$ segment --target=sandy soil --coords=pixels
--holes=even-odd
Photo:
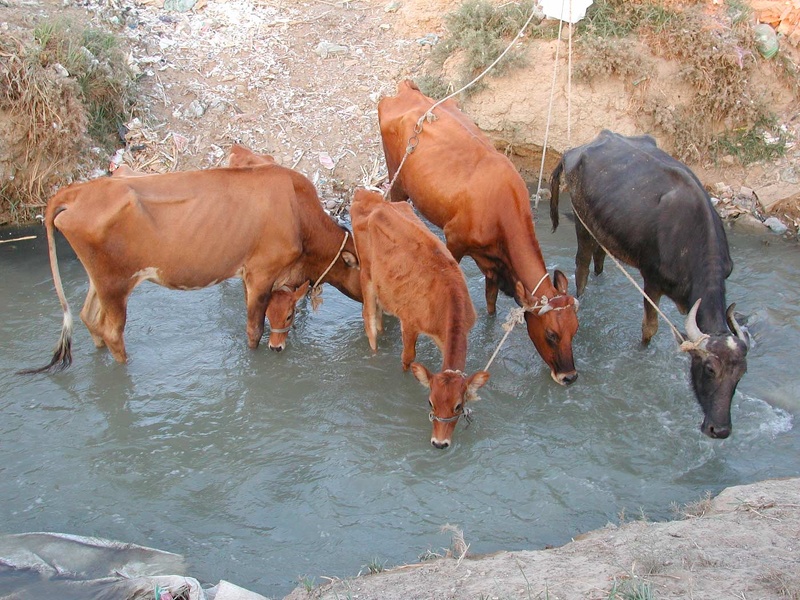
[[[521,552],[503,552],[483,557],[445,558],[325,585],[310,592],[299,587],[284,600],[322,599],[395,600],[534,600],[676,599],[711,600],[736,599],[771,600],[800,599],[800,479],[784,479],[726,489],[718,496],[689,508],[693,514],[677,521],[654,523],[635,521],[590,532],[559,548]]]

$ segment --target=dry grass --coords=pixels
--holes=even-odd
[[[612,74],[632,83],[648,78],[649,65],[636,50],[634,40],[643,42],[653,55],[677,62],[682,66],[681,77],[694,91],[694,97],[680,108],[669,107],[655,100],[641,107],[641,111],[653,119],[655,126],[672,138],[676,158],[693,162],[733,155],[743,164],[781,156],[786,146],[776,122],[764,101],[752,85],[753,72],[765,66],[754,46],[749,6],[737,0],[730,0],[711,12],[704,2],[670,2],[666,0],[642,0],[634,2],[619,0],[600,0],[593,5],[579,28],[579,56],[575,71],[585,79]],[[781,67],[790,88],[797,89],[797,68],[784,62]]]
[[[456,10],[445,15],[446,36],[434,46],[431,54],[432,72],[416,79],[423,93],[434,98],[440,98],[465,85],[492,63],[509,45],[536,9],[532,0],[525,0],[496,5],[486,0],[467,0]],[[521,44],[517,44],[495,67],[493,74],[498,76],[512,67],[525,65]],[[551,25],[540,28],[541,13],[538,18],[534,17],[526,32],[533,37],[555,37],[555,31]],[[459,66],[453,79],[448,81],[443,76],[445,62],[455,55]],[[480,81],[463,92],[467,96],[481,89],[486,85]]]
[[[10,172],[2,174],[0,213],[6,214],[5,220],[15,223],[33,220],[55,188],[69,181],[91,144],[109,147],[116,136],[116,128],[129,112],[131,79],[123,56],[110,36],[62,22],[42,24],[33,33],[33,40],[23,40],[7,35],[0,40],[0,116],[7,139],[6,154],[2,158]]]
[[[708,513],[712,506],[713,501],[712,496],[710,491],[706,491],[702,498],[696,501],[688,503],[680,507],[676,504],[672,504],[672,512],[675,514],[676,518],[695,518],[702,517]]]

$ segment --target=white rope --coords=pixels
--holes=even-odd
[[[321,283],[324,278],[332,268],[341,255],[350,234],[349,231],[345,230],[345,235],[342,243],[337,253],[331,262],[322,274],[310,289],[309,294],[312,305],[312,310],[316,311],[319,306],[322,302],[321,293],[322,295]]]
[[[532,8],[531,13],[525,23],[503,52],[488,66],[478,75],[471,81],[452,93],[437,101],[421,116],[417,122],[414,133],[409,139],[409,143],[404,156],[384,195],[384,199],[388,196],[399,174],[406,159],[415,149],[416,143],[412,145],[411,141],[422,133],[422,122],[427,119],[429,122],[434,120],[433,110],[443,103],[461,93],[475,84],[494,68],[505,56],[522,36],[534,17],[537,13],[537,7],[535,3]]]
[[[600,247],[613,261],[619,269],[641,294],[645,299],[658,313],[670,327],[678,340],[680,340],[679,344],[684,351],[688,350],[688,346],[683,346],[688,342],[676,327],[662,311],[655,302],[651,299],[622,265],[605,247],[588,227],[575,208],[573,203],[573,212],[583,226],[592,236]]]
[[[559,53],[560,53],[562,25],[563,21],[559,19],[558,38],[558,43],[556,49],[556,54],[554,64],[549,104],[542,150],[542,155],[539,175],[535,197],[534,208],[538,210],[538,205],[540,198],[540,193],[542,182],[550,127],[552,116],[552,112],[555,93],[556,77],[558,69]],[[563,3],[562,5],[562,15],[563,13]]]

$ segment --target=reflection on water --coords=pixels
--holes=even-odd
[[[475,553],[563,544],[578,533],[614,522],[621,510],[669,519],[673,503],[686,503],[730,485],[800,473],[800,435],[793,423],[800,410],[800,375],[792,368],[800,325],[797,296],[800,268],[797,247],[775,239],[730,235],[735,265],[727,296],[747,318],[756,341],[734,402],[732,438],[712,441],[699,434],[701,414],[688,384],[688,364],[664,324],[648,349],[639,348],[642,300],[611,263],[602,277],[592,277],[582,302],[575,353],[580,379],[570,388],[557,387],[521,327],[514,331],[496,359],[468,430],[460,423],[447,452],[431,448],[425,389],[400,368],[401,345],[398,322],[388,316],[377,354],[372,355],[362,328],[360,306],[329,287],[316,314],[303,304],[286,352],[247,349],[242,284],[235,279],[205,290],[179,293],[144,283],[131,297],[125,338],[131,363],[118,366],[106,351],[96,351],[83,324],[76,324],[74,366],[60,375],[19,377],[15,370],[46,363],[62,322],[48,267],[44,238],[0,246],[2,324],[0,328],[0,519],[7,533],[50,530],[122,540],[184,554],[201,582],[227,579],[271,597],[281,597],[297,584],[298,577],[351,576],[376,557],[390,565],[412,562],[428,549],[438,553],[451,542],[440,526],[458,524]],[[500,326],[513,302],[502,297],[496,318],[485,315],[482,278],[468,258],[463,263],[479,318],[471,333],[467,370],[482,369],[504,333]],[[575,233],[566,223],[553,235],[546,223],[537,228],[548,265],[573,274]],[[62,275],[74,313],[80,309],[88,285],[84,271],[61,243]],[[427,339],[419,344],[419,360],[435,368],[441,357]],[[673,321],[683,320],[666,300],[662,306]]]

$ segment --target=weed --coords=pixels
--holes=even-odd
[[[14,126],[4,137],[14,166],[3,178],[1,212],[9,213],[14,222],[31,221],[56,187],[71,179],[78,165],[85,157],[86,148],[98,144],[108,147],[115,141],[118,125],[128,118],[132,109],[133,81],[124,56],[113,36],[61,20],[43,22],[33,31],[33,40],[23,40],[8,36],[0,37],[0,111],[6,112]]]
[[[577,79],[590,80],[596,77],[605,77],[612,74],[617,76],[624,80],[646,78],[652,71],[652,64],[645,59],[645,55],[639,51],[637,43],[632,40],[611,40],[597,36],[585,36],[580,38],[576,45],[582,58],[575,62],[574,71]]]
[[[362,569],[366,569],[369,574],[375,574],[383,572],[385,565],[385,561],[380,561],[377,557],[373,557],[370,562],[362,566]]]
[[[655,595],[651,588],[649,583],[637,577],[633,577],[619,581],[615,580],[611,590],[609,591],[608,600],[655,600]]]
[[[723,133],[716,140],[715,148],[718,155],[731,155],[737,158],[744,166],[756,162],[782,157],[786,151],[786,136],[774,119],[762,118],[753,126],[749,128],[745,127]]]
[[[124,55],[114,35],[91,28],[83,28],[65,20],[45,22],[34,29],[33,36],[39,47],[39,61],[43,67],[60,64],[79,85],[82,99],[89,117],[89,134],[100,142],[114,134],[130,112],[130,88],[132,77],[128,69]]]
[[[681,518],[703,517],[710,509],[712,504],[712,497],[711,493],[708,489],[703,496],[699,500],[685,504],[681,507],[674,503],[673,502],[672,509],[673,514]]]
[[[460,88],[471,80],[499,57],[527,21],[534,9],[534,0],[523,0],[519,2],[512,2],[496,6],[487,0],[467,0],[456,10],[445,15],[445,23],[448,33],[432,50],[431,58],[438,71],[442,71],[445,61],[456,53],[460,58],[461,65],[457,81],[443,87]],[[495,73],[501,74],[512,65],[524,65],[523,55],[518,47],[510,52],[495,67]],[[536,33],[536,37],[542,37],[553,31],[552,26]],[[482,88],[478,83],[464,92],[468,95]],[[445,94],[436,94],[432,97],[440,96]]]
[[[418,556],[418,560],[421,562],[424,562],[437,559],[442,557],[442,555],[432,551],[431,549],[428,549]]]
[[[637,44],[644,43],[654,56],[676,61],[681,65],[680,76],[694,92],[691,101],[677,107],[667,106],[659,99],[649,99],[639,109],[653,118],[655,125],[672,138],[675,157],[691,163],[731,154],[743,164],[782,156],[786,141],[770,123],[774,119],[764,101],[752,85],[752,74],[762,63],[755,49],[750,25],[752,10],[744,0],[726,0],[725,6],[711,15],[701,6],[688,5],[679,10],[660,0],[629,2],[622,0],[599,0],[592,5],[578,27],[576,74],[587,80],[612,74],[634,83],[647,79],[653,67]],[[782,71],[796,96],[800,97],[797,67],[789,60],[777,60],[775,68]]]
[[[789,600],[800,600],[800,579],[795,575],[791,575],[775,569],[767,573],[758,577],[759,581],[777,593],[780,598],[785,598]]]
[[[298,576],[298,581],[303,587],[306,592],[310,592],[314,589],[315,585],[315,578],[307,576],[308,575]]]

